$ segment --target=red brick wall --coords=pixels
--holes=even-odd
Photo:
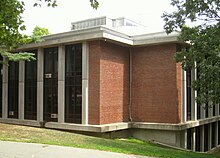
[[[128,115],[129,93],[129,48],[113,44],[108,42],[102,41],[93,41],[95,42],[90,42],[89,47],[89,124],[104,124],[128,121]]]
[[[181,70],[180,65],[175,63],[173,56],[176,51],[176,44],[166,44],[168,45],[149,46],[133,48],[132,53],[132,58],[133,62],[132,67],[132,111],[133,121],[140,122],[170,123],[180,123],[181,95]]]
[[[100,43],[99,41],[89,42],[89,88],[88,86],[89,92],[88,100],[89,116],[89,124],[100,124],[100,60],[101,48]]]
[[[177,122],[179,123],[181,122],[182,112],[182,67],[180,63],[177,63],[176,66],[176,85],[177,89],[178,103],[178,111]]]

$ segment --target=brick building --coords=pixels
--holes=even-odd
[[[220,144],[219,133],[219,117],[220,111],[219,104],[209,109],[204,109],[194,101],[197,93],[190,88],[191,81],[196,79],[196,69],[189,72],[183,71],[180,64],[173,61],[173,55],[185,44],[178,41],[178,33],[173,33],[168,35],[164,32],[147,34],[143,33],[142,26],[125,18],[111,19],[104,17],[99,18],[91,19],[72,23],[72,30],[68,32],[46,36],[44,37],[42,42],[25,45],[20,47],[15,51],[27,51],[35,54],[36,60],[29,62],[22,61],[9,63],[9,67],[4,65],[2,70],[1,87],[0,122],[49,128],[70,130],[89,133],[106,137],[122,137],[131,136],[145,140],[153,140],[171,145],[196,151],[207,151]]]

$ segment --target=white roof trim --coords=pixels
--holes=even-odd
[[[22,50],[35,48],[40,47],[47,47],[49,46],[62,44],[74,42],[85,41],[99,39],[108,39],[117,42],[133,46],[147,45],[163,43],[179,42],[178,38],[179,34],[178,32],[172,33],[168,35],[164,32],[155,33],[151,34],[147,34],[135,36],[129,36],[125,34],[111,29],[106,27],[101,26],[97,26],[97,27],[83,29],[81,30],[75,30],[67,32],[56,34],[46,36],[42,37],[43,41],[39,43],[33,43],[21,46],[16,50]]]
[[[178,32],[174,32],[170,34],[167,35],[165,32],[160,32],[156,33],[147,34],[143,35],[133,36],[130,38],[133,38],[134,42],[133,45],[145,45],[152,44],[163,43],[180,42],[178,38],[179,37],[179,33]]]

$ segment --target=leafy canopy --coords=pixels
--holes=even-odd
[[[29,43],[36,42],[34,43],[39,42],[43,41],[42,40],[41,37],[44,36],[51,34],[50,33],[48,29],[47,28],[43,28],[38,26],[36,26],[33,31],[31,36],[27,38],[27,43]]]
[[[1,0],[0,3],[0,55],[14,61],[23,60],[32,60],[34,59],[33,54],[25,52],[23,53],[11,53],[11,51],[17,47],[22,44],[25,44],[28,40],[27,41],[27,36],[21,34],[20,32],[24,30],[25,30],[25,26],[23,25],[24,21],[22,19],[21,15],[24,11],[24,3],[17,0]],[[2,60],[1,63],[3,63]]]
[[[178,10],[171,13],[164,13],[162,17],[164,18],[165,23],[164,27],[167,33],[171,33],[172,31],[179,30],[181,31],[180,39],[189,44],[174,56],[177,62],[181,62],[184,70],[197,69],[198,73],[197,80],[193,81],[192,88],[198,91],[197,98],[197,102],[206,107],[208,107],[220,103],[220,0],[172,0],[171,4]]]
[[[21,34],[21,31],[25,30],[25,27],[24,22],[21,15],[24,11],[24,2],[21,0],[0,0],[0,55],[9,59],[10,60],[14,61],[25,60],[33,60],[34,58],[32,53],[23,52],[17,53],[11,53],[14,49],[21,45],[26,44],[32,42],[39,42],[41,36],[49,34],[49,32],[47,29],[38,27],[35,28],[32,36],[31,37]],[[46,3],[48,7],[56,7],[57,5],[57,1],[55,0],[33,0],[33,6],[40,6],[44,2]],[[97,0],[90,0],[89,2],[94,9],[98,8],[99,4]],[[0,63],[4,63],[1,60]]]
[[[47,28],[43,28],[38,26],[36,26],[33,31],[32,36],[41,36],[39,37],[43,36],[48,35],[50,34],[48,29]]]
[[[57,5],[57,0],[39,0],[33,5],[36,6],[41,6],[42,1],[46,2],[48,7],[56,7]],[[91,7],[95,9],[97,9],[99,7],[99,3],[98,0],[89,0],[90,2]]]
[[[25,27],[23,24],[24,20],[23,22],[21,15],[23,13],[24,9],[24,4],[16,0],[1,0],[0,3],[0,43],[0,47],[1,49],[5,48],[9,48],[10,49],[14,47],[21,42],[22,42],[22,35],[18,32],[25,29]]]

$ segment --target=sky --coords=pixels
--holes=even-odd
[[[58,6],[55,8],[49,8],[44,5],[41,7],[33,7],[33,5],[36,0],[23,0],[25,3],[25,11],[22,17],[25,22],[26,28],[25,34],[31,35],[32,31],[35,26],[44,27],[49,29],[50,33],[54,34],[55,33],[66,32],[71,30],[71,22],[92,18],[103,16],[106,16],[110,18],[125,17],[129,19],[140,23],[146,26],[149,32],[156,32],[163,31],[163,27],[164,23],[163,19],[161,17],[164,12],[171,12],[175,9],[170,5],[170,0],[98,0],[100,4],[99,8],[96,10],[91,7],[89,0],[57,0]]]

